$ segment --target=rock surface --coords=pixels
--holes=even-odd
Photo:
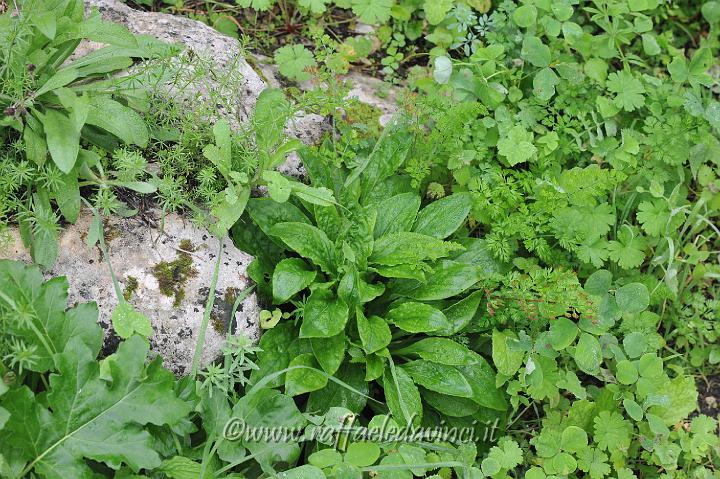
[[[97,8],[104,20],[123,24],[135,34],[150,35],[166,42],[180,43],[196,55],[196,60],[182,66],[204,71],[209,63],[216,71],[214,75],[201,75],[191,80],[186,97],[189,102],[210,100],[209,92],[218,93],[220,97],[232,100],[224,105],[217,105],[220,114],[236,127],[251,117],[258,95],[268,86],[279,87],[281,83],[277,79],[277,70],[270,59],[257,55],[257,68],[260,74],[247,62],[237,40],[220,33],[211,27],[200,22],[180,16],[135,10],[117,0],[85,0],[86,10]],[[380,109],[382,113],[380,121],[383,127],[395,111],[395,93],[392,89],[385,91],[383,81],[351,71],[344,79],[351,81],[353,86],[348,96]],[[307,144],[316,143],[329,126],[321,115],[300,113],[288,123],[286,132]],[[304,173],[297,157],[291,154],[286,163],[279,168],[281,172],[301,177]],[[81,45],[81,50],[85,52],[99,48],[100,44],[88,42]],[[300,87],[306,89],[310,86],[306,84]]]
[[[132,32],[139,35],[149,35],[167,42],[181,44],[194,54],[193,60],[182,64],[183,88],[181,95],[192,106],[192,102],[203,101],[208,102],[216,98],[225,99],[221,105],[214,102],[219,114],[235,127],[247,121],[254,109],[258,96],[268,85],[247,62],[237,40],[222,34],[201,22],[180,16],[132,9],[118,0],[85,0],[86,11],[96,8],[104,20],[125,25]],[[322,116],[302,113],[288,123],[286,132],[308,144],[317,142],[328,125]],[[100,48],[100,44],[87,42],[81,45],[81,53]],[[297,165],[291,163],[285,167],[287,174],[296,174]]]
[[[397,98],[397,88],[389,85],[381,80],[357,72],[352,71],[340,78],[350,83],[351,87],[346,98],[353,98],[363,103],[377,108],[380,112],[379,123],[384,127],[398,110],[396,102]],[[256,66],[262,75],[264,80],[272,87],[280,89],[283,85],[279,77],[279,72],[277,67],[270,58],[260,55],[254,55]],[[315,82],[307,81],[299,84],[300,89],[307,91],[315,87]]]
[[[105,222],[105,234],[109,259],[125,296],[129,302],[150,319],[154,330],[151,340],[151,349],[162,356],[166,367],[179,374],[189,371],[219,249],[219,241],[205,230],[173,213],[157,221],[158,228],[150,226],[138,218],[113,218]],[[107,265],[98,247],[87,247],[86,238],[92,215],[84,210],[76,224],[64,228],[59,238],[60,252],[57,262],[47,276],[67,276],[69,283],[69,304],[96,301],[100,312],[99,321],[105,332],[104,352],[113,352],[119,340],[112,330],[110,316],[118,301]],[[245,271],[253,258],[234,247],[230,240],[226,238],[216,289],[214,305],[203,348],[202,363],[206,364],[220,355],[235,299],[250,283]],[[233,323],[234,332],[243,333],[255,340],[259,338],[257,297],[252,294],[239,304]],[[11,231],[14,241],[7,250],[0,250],[0,258],[31,261],[16,231]]]

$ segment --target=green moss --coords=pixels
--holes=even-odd
[[[139,285],[137,278],[131,276],[127,276],[125,287],[123,291],[123,296],[128,302],[137,289]]]
[[[185,252],[194,252],[197,250],[189,239],[182,239],[179,245],[179,248]]]
[[[225,302],[232,306],[237,298],[240,292],[238,288],[230,287],[226,289],[224,300],[225,298]]]
[[[109,243],[120,236],[120,231],[115,227],[111,225],[109,221],[106,218],[104,221],[103,229],[105,241],[107,243]]]
[[[230,287],[226,290],[223,298],[216,297],[211,315],[211,323],[216,332],[224,335],[227,331],[229,322],[233,319],[231,316],[233,306],[240,292],[237,288]]]
[[[184,251],[180,251],[175,259],[169,262],[165,261],[160,262],[153,267],[153,274],[157,279],[161,293],[166,296],[174,298],[174,306],[177,308],[185,297],[184,285],[188,279],[195,276],[198,272],[193,268],[192,256],[187,252],[192,252],[196,250],[189,240],[184,240],[180,242],[180,248]]]

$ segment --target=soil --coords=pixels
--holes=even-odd
[[[720,374],[707,377],[705,378],[707,379],[699,378],[697,384],[699,395],[699,407],[701,413],[711,417],[717,418],[720,414]]]

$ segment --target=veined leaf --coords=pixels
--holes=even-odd
[[[347,322],[349,313],[348,308],[344,301],[337,297],[330,291],[326,289],[316,289],[310,296],[305,305],[303,317],[303,322],[300,329],[300,337],[309,338],[316,338],[320,337],[325,338],[335,336],[343,331]]]
[[[419,212],[413,228],[414,232],[434,237],[440,239],[446,238],[458,229],[465,221],[472,205],[471,195],[467,193],[457,193],[431,203]]]
[[[317,227],[304,223],[298,222],[276,223],[269,231],[270,235],[280,239],[289,247],[304,257],[309,259],[327,273],[331,273],[334,269],[333,262],[333,245],[325,233]]]
[[[390,368],[385,371],[383,378],[383,387],[388,407],[394,419],[401,425],[418,425],[422,419],[423,410],[419,391],[413,380],[405,370],[390,363]]]
[[[92,101],[86,122],[89,124],[97,126],[120,138],[125,143],[137,145],[141,147],[145,147],[149,139],[149,133],[145,122],[138,113],[114,100],[107,96],[96,96]]]
[[[74,166],[79,152],[80,132],[75,126],[73,121],[66,115],[58,110],[49,109],[39,117],[45,132],[48,149],[54,162],[63,173],[69,173]]]
[[[402,365],[402,369],[408,373],[413,378],[414,382],[428,389],[444,394],[468,398],[473,397],[473,392],[471,386],[460,372],[455,367],[423,360],[415,360]]]
[[[2,404],[16,420],[10,421],[0,433],[0,449],[12,448],[15,461],[27,463],[23,476],[32,470],[46,478],[89,477],[93,475],[86,459],[104,463],[117,470],[124,463],[135,469],[159,467],[161,460],[153,446],[153,437],[142,427],[147,424],[172,424],[187,414],[191,408],[176,397],[173,389],[174,375],[162,368],[158,359],[145,366],[148,349],[147,342],[136,336],[120,345],[117,353],[106,359],[110,381],[101,378],[99,365],[92,353],[79,338],[73,338],[57,358],[58,373],[50,376],[50,387],[45,404],[35,400],[31,391],[26,387],[16,389],[2,396]]]
[[[400,232],[380,237],[374,242],[372,254],[369,259],[374,263],[386,266],[394,266],[402,264],[416,264],[428,260],[433,261],[448,256],[450,252],[463,249],[459,244],[440,240],[424,234],[408,232]]]
[[[421,201],[418,195],[414,193],[401,193],[376,204],[377,216],[374,229],[374,237],[379,238],[393,233],[397,233],[410,230],[412,226],[419,209]]]
[[[430,332],[444,329],[448,327],[448,322],[442,311],[428,304],[412,302],[406,302],[390,310],[387,314],[386,320],[393,323],[399,328],[407,332],[418,333]]]

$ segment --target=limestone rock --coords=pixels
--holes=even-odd
[[[184,85],[182,94],[191,106],[194,101],[210,101],[209,91],[227,100],[221,105],[216,105],[219,114],[236,128],[250,118],[259,95],[268,86],[246,60],[238,41],[221,33],[201,22],[181,16],[132,9],[118,0],[85,0],[86,11],[97,8],[103,19],[124,25],[132,32],[139,35],[149,35],[167,42],[182,44],[195,55],[195,61],[183,64],[183,68],[203,71],[212,68],[213,74],[202,74],[193,79],[192,72],[184,72],[183,76],[190,79],[189,85]],[[309,144],[317,142],[328,125],[322,116],[311,114],[301,114],[287,125],[287,133]],[[87,42],[81,45],[82,52],[88,52],[102,45]],[[294,165],[289,165],[288,172],[294,172]]]
[[[377,108],[380,112],[379,123],[384,127],[398,110],[397,103],[398,88],[388,84],[379,79],[354,71],[340,77],[342,81],[349,82],[351,87],[347,95],[348,99],[353,98],[363,103]],[[279,71],[272,59],[262,55],[254,55],[254,64],[264,79],[272,88],[279,88],[283,87]],[[311,80],[298,83],[300,90],[309,91],[317,85]]]
[[[151,349],[162,356],[166,367],[178,374],[189,372],[219,249],[219,241],[206,230],[175,214],[157,219],[157,226],[148,225],[138,217],[126,218],[114,217],[106,221],[104,226],[109,259],[125,296],[129,302],[150,319],[154,330],[151,340]],[[100,312],[99,322],[105,331],[104,352],[114,352],[119,340],[112,329],[110,316],[118,301],[107,265],[103,260],[98,246],[90,247],[85,243],[92,214],[84,210],[76,224],[65,227],[59,236],[60,253],[56,263],[46,276],[66,276],[69,283],[69,305],[82,302],[96,301]],[[235,248],[230,239],[225,239],[213,309],[203,348],[202,363],[206,364],[220,356],[235,299],[251,283],[245,272],[253,257]],[[232,326],[234,332],[243,333],[254,340],[259,338],[259,307],[254,293],[239,304]],[[0,250],[0,258],[31,261],[16,231],[11,231],[14,240],[6,250]]]

